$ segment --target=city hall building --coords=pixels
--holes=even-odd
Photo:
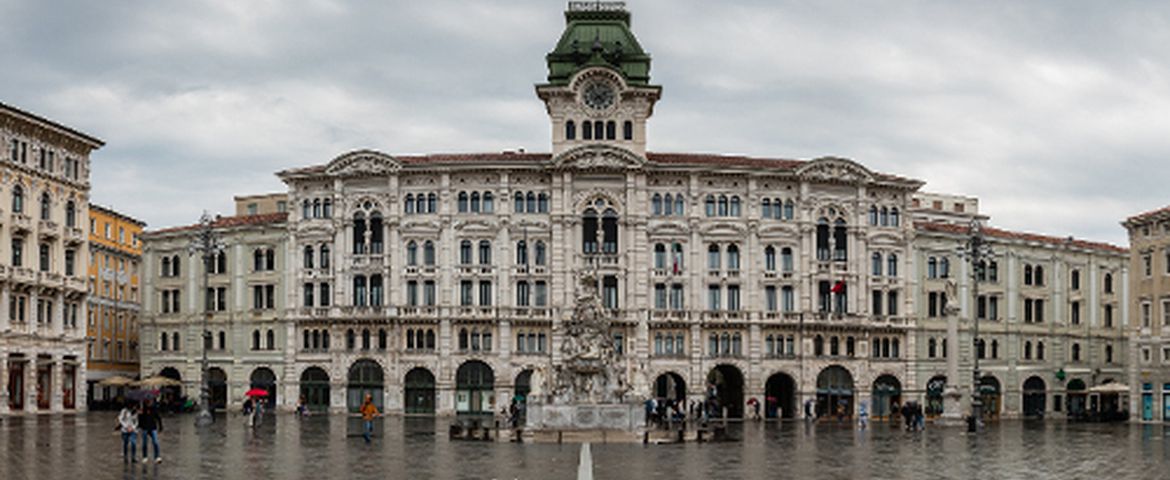
[[[534,368],[559,362],[560,325],[571,313],[579,277],[595,274],[603,303],[612,313],[612,332],[638,397],[702,400],[713,390],[731,417],[744,416],[748,399],[757,398],[768,416],[794,417],[808,400],[821,413],[854,413],[864,401],[876,416],[886,415],[892,404],[914,399],[941,410],[941,391],[949,381],[971,390],[971,375],[946,379],[946,356],[958,354],[967,373],[975,356],[982,358],[981,392],[993,415],[1060,414],[1080,408],[1094,385],[1126,382],[1126,251],[1106,244],[987,229],[992,255],[979,271],[980,297],[973,298],[971,266],[957,253],[972,219],[982,219],[975,199],[922,193],[923,182],[873,170],[851,159],[828,157],[806,160],[648,151],[647,125],[664,90],[650,81],[650,57],[630,31],[630,15],[620,3],[572,2],[565,14],[567,26],[547,59],[548,80],[534,89],[549,115],[551,151],[404,155],[365,150],[344,153],[324,164],[283,170],[285,212],[249,210],[212,223],[226,246],[208,266],[187,252],[194,226],[145,233],[142,374],[164,374],[184,381],[186,394],[197,397],[203,350],[209,351],[213,404],[238,407],[249,387],[267,388],[280,406],[290,408],[303,396],[312,409],[353,409],[367,392],[387,411],[414,414],[491,413],[525,397]],[[963,332],[957,347],[946,348],[946,303],[958,302]],[[977,343],[970,333],[972,314],[979,314],[983,333]],[[210,308],[209,336],[203,337],[204,306]]]

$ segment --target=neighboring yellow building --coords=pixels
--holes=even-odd
[[[145,226],[143,222],[101,206],[90,204],[89,223],[90,262],[87,274],[90,295],[88,303],[87,340],[88,373],[86,378],[91,408],[100,408],[121,393],[118,389],[96,385],[103,379],[116,375],[133,378],[137,375],[139,366],[139,323],[141,304],[139,276],[142,252],[140,236]]]

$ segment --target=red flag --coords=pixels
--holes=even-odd
[[[845,289],[845,282],[843,281],[838,281],[831,289],[831,293],[837,294],[842,293]]]

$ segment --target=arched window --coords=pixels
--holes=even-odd
[[[302,202],[302,219],[307,219],[311,218],[311,202],[307,199]]]
[[[378,350],[387,350],[387,333],[385,329],[378,329]]]
[[[1104,279],[1104,292],[1108,294],[1113,292],[1113,277],[1111,273],[1106,273]]]
[[[935,358],[937,354],[937,340],[934,338],[930,338],[928,341],[928,358]]]
[[[674,199],[674,214],[678,216],[685,216],[685,204],[684,199],[682,194],[677,194]]]
[[[1081,359],[1081,348],[1079,343],[1074,343],[1071,350],[1072,356],[1071,360],[1074,362],[1079,362]]]
[[[424,265],[430,266],[434,266],[436,261],[434,242],[428,239],[424,244],[423,251],[423,261]]]
[[[1043,286],[1045,281],[1044,278],[1044,271],[1042,266],[1036,266],[1034,272],[1034,284],[1038,286]]]
[[[829,352],[831,356],[836,356],[840,354],[840,342],[838,337],[834,336],[830,338],[830,352]]]
[[[793,253],[791,247],[785,247],[781,249],[781,270],[785,273],[789,273],[793,272],[794,268]]]
[[[831,259],[830,252],[830,231],[828,219],[824,218],[820,218],[817,222],[815,244],[816,242],[816,257],[818,261],[827,261]]]
[[[356,337],[355,333],[353,329],[348,329],[346,333],[346,346],[348,350],[354,350],[356,346]]]
[[[408,266],[413,266],[417,265],[417,253],[418,247],[416,241],[409,241],[406,248],[406,262]]]
[[[472,244],[470,240],[463,240],[460,244],[460,264],[466,265],[470,265],[472,262]]]
[[[180,260],[178,255],[173,255],[171,263],[171,270],[172,276],[180,276]]]
[[[535,265],[542,266],[546,265],[546,250],[545,245],[543,241],[537,241],[535,249]]]
[[[323,200],[322,216],[325,218],[332,218],[332,201],[329,197]]]
[[[729,198],[725,195],[719,195],[718,216],[723,217],[728,216],[729,212]]]
[[[616,140],[616,122],[611,120],[606,122],[606,140]]]
[[[489,191],[483,193],[483,200],[482,213],[494,213],[494,195]]]
[[[627,141],[632,141],[634,136],[633,127],[633,123],[627,120],[623,122],[623,139]]]
[[[1030,360],[1032,357],[1032,345],[1031,341],[1026,341],[1024,345],[1024,352],[1023,356],[1025,360]]]
[[[491,246],[490,242],[486,240],[479,241],[479,265],[489,265],[492,263],[491,252]]]
[[[50,198],[48,193],[43,193],[40,200],[40,220],[50,220],[51,216],[51,203]]]
[[[71,200],[66,203],[65,212],[65,220],[66,226],[71,228],[76,226],[76,207],[74,202]]]
[[[314,252],[312,246],[305,246],[303,254],[303,268],[310,269],[314,268]],[[254,258],[255,270],[261,270],[262,264],[258,263],[259,258]],[[254,257],[259,257],[260,253],[259,250],[254,253]]]
[[[371,345],[370,340],[370,331],[367,329],[362,329],[362,350],[369,350]]]
[[[480,192],[472,192],[470,195],[470,212],[474,213],[478,213],[481,211],[480,204]]]
[[[527,243],[524,239],[517,242],[516,251],[516,258],[515,262],[519,265],[528,265],[528,252]]]
[[[252,336],[252,350],[260,350],[261,346],[261,336],[259,330],[254,330]]]
[[[929,257],[927,263],[927,276],[931,279],[938,278],[937,263],[937,259],[934,257]]]
[[[716,271],[720,269],[721,262],[720,258],[721,254],[719,246],[716,244],[710,244],[708,250],[708,269],[711,270]]]
[[[538,194],[538,213],[548,213],[548,195],[542,192]]]
[[[525,206],[524,197],[523,193],[518,191],[514,193],[514,208],[513,206],[514,213],[525,213]]]
[[[1044,343],[1040,340],[1036,345],[1036,356],[1037,360],[1044,360]]]
[[[383,302],[383,277],[378,274],[370,275],[369,284],[370,282],[370,305],[375,307],[382,306]]]
[[[1031,265],[1024,265],[1024,285],[1033,285],[1033,269]]]
[[[605,139],[605,122],[599,121],[594,121],[594,140],[601,140]]]
[[[329,268],[330,264],[330,252],[329,248],[327,244],[322,244],[320,248],[320,268]]]
[[[167,351],[169,348],[169,337],[167,333],[163,332],[160,336],[160,351]]]
[[[834,260],[841,261],[847,260],[847,238],[846,223],[842,218],[835,221],[833,232],[834,252]]]
[[[740,267],[739,249],[737,245],[732,244],[727,247],[727,262],[728,270],[733,271],[738,271]]]
[[[666,249],[665,244],[659,243],[654,245],[654,268],[659,270],[666,269]]]
[[[1070,278],[1070,288],[1073,290],[1079,290],[1080,286],[1080,275],[1079,270],[1072,270]]]
[[[741,212],[740,202],[740,198],[737,196],[732,196],[730,200],[730,210],[729,214],[733,217],[739,217]]]
[[[714,195],[707,195],[705,199],[705,213],[707,217],[712,217],[716,215],[716,201]]]
[[[353,277],[353,306],[366,306],[367,302],[366,285],[366,277],[360,275]]]
[[[784,208],[783,215],[785,220],[790,220],[794,219],[794,208],[795,210],[794,203],[790,200],[786,200],[784,204]]]
[[[460,191],[457,197],[457,211],[460,213],[468,213],[468,194],[464,191]]]
[[[582,123],[582,132],[581,132],[583,140],[591,140],[593,137],[592,122],[587,120]]]
[[[872,270],[871,274],[874,276],[882,276],[882,257],[880,253],[876,252],[872,254]]]
[[[565,140],[576,140],[576,123],[572,120],[568,120],[565,125]]]
[[[366,231],[367,231],[365,218],[363,214],[359,212],[355,216],[353,222],[353,253],[358,254],[366,253],[365,240]]]
[[[770,246],[766,246],[764,254],[765,260],[765,271],[772,272],[776,271],[776,253],[774,247]]]
[[[179,332],[173,332],[171,337],[172,339],[171,346],[173,351],[180,351],[181,349],[180,336]]]
[[[814,356],[820,356],[824,355],[824,341],[822,335],[818,335],[814,337]]]
[[[267,350],[274,350],[276,345],[275,338],[275,334],[273,329],[268,329],[266,335],[266,346]]]
[[[887,258],[887,276],[893,277],[897,276],[897,271],[898,259],[896,254],[890,253]]]
[[[890,219],[889,226],[898,227],[900,222],[899,217],[899,211],[897,207],[892,207],[890,210]]]
[[[166,277],[171,276],[171,266],[170,257],[163,256],[161,263],[162,272],[161,270],[161,276]]]
[[[534,192],[529,191],[526,195],[526,211],[530,213],[537,213],[536,197]]]
[[[652,215],[657,216],[662,215],[662,195],[655,193],[652,198]]]
[[[321,199],[313,199],[313,218],[322,218],[321,205]]]
[[[18,184],[13,187],[12,201],[13,199],[12,208],[13,213],[23,213],[23,204],[24,196],[23,187]]]
[[[761,218],[766,219],[772,218],[772,203],[770,199],[766,198],[761,201]]]
[[[404,213],[411,214],[415,213],[415,203],[413,194],[406,194],[404,202]]]
[[[991,345],[991,358],[993,359],[997,359],[998,357],[998,341],[996,340],[992,340]]]
[[[603,213],[601,225],[602,229],[602,252],[608,254],[616,254],[618,250],[618,231],[617,214],[615,210],[611,209],[606,209]]]
[[[878,210],[876,206],[872,206],[869,210],[869,224],[872,226],[878,226]]]
[[[883,206],[880,212],[880,225],[884,227],[889,225],[889,212],[888,208]]]
[[[673,215],[673,199],[671,194],[667,193],[664,197],[663,206],[662,211],[664,216],[669,216]]]
[[[437,213],[437,194],[433,193],[427,193],[426,208],[426,213]],[[422,197],[420,193],[419,200],[419,204],[421,208],[422,203]],[[422,213],[419,207],[420,213]]]

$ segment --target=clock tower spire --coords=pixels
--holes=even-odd
[[[646,149],[646,124],[661,93],[661,87],[649,84],[650,57],[642,48],[630,29],[630,15],[623,2],[570,1],[565,13],[566,27],[554,50],[547,55],[548,73],[547,83],[536,86],[537,95],[545,102],[552,129],[552,153],[554,157],[579,146],[601,144],[623,148],[644,157]]]

